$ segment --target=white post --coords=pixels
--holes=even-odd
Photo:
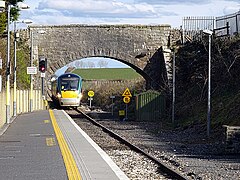
[[[175,121],[175,50],[173,50],[173,84],[172,99],[172,123],[176,122]]]
[[[90,107],[91,109],[91,104],[92,98],[91,97],[89,98],[90,102]]]
[[[207,119],[207,136],[211,135],[210,134],[210,129],[211,113],[211,34],[209,34],[209,55],[208,70],[208,104]]]
[[[114,102],[112,97],[112,109],[111,107],[112,111],[112,116],[113,116],[114,104],[113,105]]]
[[[13,116],[16,116],[17,112],[16,114],[17,107],[16,104],[16,91],[17,87],[16,80],[16,73],[17,59],[17,55],[16,51],[17,41],[16,24],[16,21],[14,21],[14,71],[13,69],[14,77],[14,87],[13,102]]]
[[[7,55],[6,72],[6,123],[9,124],[10,122],[10,32],[9,28],[10,22],[10,4],[8,4],[7,7]]]
[[[207,105],[208,103],[207,116],[207,135],[209,138],[210,132],[211,116],[211,38],[213,33],[214,32],[208,29],[204,30],[203,29],[203,33],[207,34],[209,39],[209,53],[208,68],[208,101]]]
[[[125,120],[129,119],[128,118],[128,106],[126,102],[126,109]]]
[[[32,109],[33,105],[33,85],[32,78],[32,74],[30,74],[30,101],[29,104],[30,102],[29,106],[30,108],[29,109],[31,113],[33,109],[33,107]],[[32,30],[30,34],[31,38],[30,36],[31,40],[31,50],[30,65],[32,68],[33,64],[33,34]]]

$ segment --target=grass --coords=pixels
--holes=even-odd
[[[85,80],[123,80],[130,80],[135,79],[141,77],[141,75],[140,75],[132,69],[130,68],[95,68],[91,69],[76,69],[72,72],[79,75]]]

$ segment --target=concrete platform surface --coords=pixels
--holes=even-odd
[[[0,137],[0,179],[8,180],[9,179],[25,180],[32,179],[55,179],[59,180],[64,179],[115,180],[119,179],[124,180],[128,178],[111,159],[81,128],[62,110],[43,110],[17,116],[13,122],[8,127],[4,133]]]

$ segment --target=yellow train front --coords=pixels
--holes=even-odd
[[[53,80],[52,81],[52,85],[51,89],[52,93],[52,98],[57,104],[61,106],[76,107],[80,105],[82,96],[82,78],[79,76],[75,74],[71,73],[66,73]]]

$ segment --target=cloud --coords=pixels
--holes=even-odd
[[[71,24],[169,24],[174,27],[180,27],[183,17],[190,16],[213,16],[217,17],[237,12],[240,8],[239,0],[163,0],[25,0],[26,3],[31,6],[31,10],[21,11],[21,19],[30,19],[36,24],[50,25]]]
[[[44,1],[40,2],[38,7],[37,8],[38,10],[45,11],[45,12],[53,10],[58,11],[67,16],[96,17],[100,17],[105,18],[109,17],[116,18],[121,18],[126,17],[130,18],[143,17],[149,18],[151,17],[155,17],[159,16],[159,14],[153,6],[146,3],[140,3],[136,4],[128,3],[124,3],[119,1],[115,1],[95,0],[62,0],[58,1],[54,0],[47,0],[49,1]]]
[[[166,0],[168,1],[164,0],[136,0],[133,2],[140,3],[144,3],[144,2],[149,4],[160,5],[165,5],[180,4],[206,4],[211,2],[211,0]]]
[[[235,13],[239,11],[240,11],[240,3],[239,6],[226,6],[223,10],[223,12],[225,15]]]

